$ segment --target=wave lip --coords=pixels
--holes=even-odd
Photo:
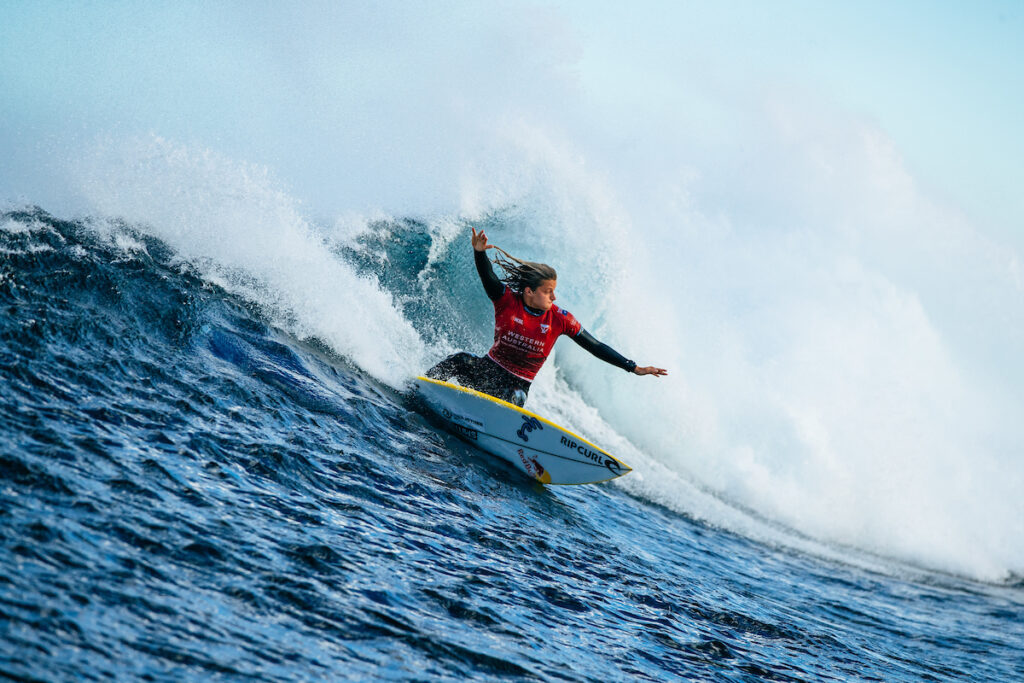
[[[79,171],[79,182],[100,216],[118,216],[167,243],[180,258],[198,267],[205,278],[249,300],[273,316],[280,325],[300,337],[317,336],[370,373],[397,388],[419,367],[422,344],[415,330],[395,311],[394,298],[370,279],[359,277],[351,266],[334,255],[324,237],[300,214],[294,201],[278,189],[265,168],[235,163],[210,151],[187,148],[157,137],[102,143]]]

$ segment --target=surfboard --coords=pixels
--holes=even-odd
[[[543,484],[564,485],[596,483],[616,478],[631,471],[630,467],[590,441],[530,411],[484,393],[451,383],[420,376],[414,382],[414,387],[424,404],[443,421],[448,429],[474,446],[509,463],[529,477]]]

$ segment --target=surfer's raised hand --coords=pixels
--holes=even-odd
[[[664,376],[668,374],[667,370],[651,366],[646,366],[642,367],[638,366],[633,369],[633,373],[637,375],[643,375]]]
[[[488,244],[487,237],[484,231],[482,229],[478,234],[475,228],[471,227],[472,235],[472,242],[474,250],[479,251],[484,251],[495,247],[493,245]]]

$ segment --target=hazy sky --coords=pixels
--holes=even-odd
[[[594,145],[628,146],[639,130],[676,125],[705,145],[707,155],[735,141],[748,101],[780,96],[869,121],[887,135],[915,178],[1001,236],[1017,235],[1024,220],[1024,194],[1016,189],[1024,168],[1024,13],[1017,2],[569,2],[547,3],[311,3],[281,8],[272,3],[157,4],[151,3],[4,3],[0,13],[0,151],[11,162],[0,170],[0,194],[42,202],[59,201],[54,158],[100,134],[154,133],[206,146],[246,161],[269,164],[299,196],[327,204],[327,177],[353,176],[341,188],[381,203],[388,197],[374,190],[393,168],[395,184],[420,187],[424,196],[438,193],[424,177],[447,183],[452,172],[439,159],[463,155],[482,142],[466,127],[468,109],[491,115],[505,108],[586,129]],[[402,175],[402,158],[438,158],[438,165]]]
[[[693,105],[684,92],[673,88],[673,75],[705,69],[708,89],[718,84],[724,94],[752,88],[785,89],[817,98],[872,121],[891,137],[911,172],[984,219],[998,221],[1004,231],[1024,228],[1024,194],[1017,189],[1024,170],[1024,6],[1016,2],[679,2],[626,4],[622,3],[562,2],[582,40],[582,79],[597,99],[622,99],[623,92],[637,97],[653,81],[662,81],[661,103],[685,111]]]

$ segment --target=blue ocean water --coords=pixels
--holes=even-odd
[[[617,485],[543,488],[433,426],[415,411],[407,394],[381,383],[314,337],[299,338],[277,325],[264,309],[213,282],[140,225],[100,230],[89,220],[63,220],[31,207],[0,215],[0,369],[0,676],[18,680],[785,680],[1021,680],[1024,676],[1024,587],[1017,578],[990,583],[891,564],[877,570],[836,553],[830,559],[754,540],[651,502]],[[410,261],[377,273],[395,291],[423,265]],[[367,273],[375,270],[374,249],[337,255]],[[404,246],[416,240],[417,224],[402,224]]]

